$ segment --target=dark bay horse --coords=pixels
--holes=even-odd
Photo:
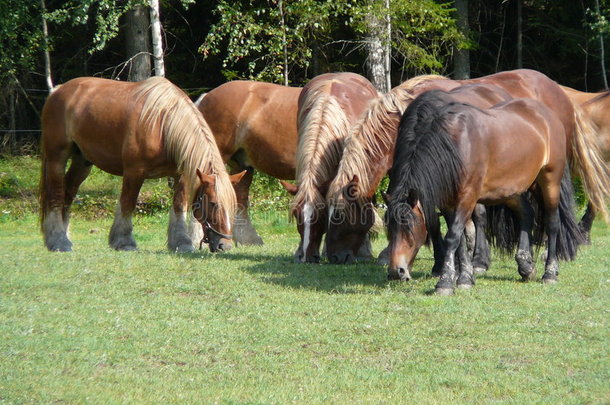
[[[607,181],[607,175],[592,156],[599,153],[594,130],[579,106],[575,107],[557,84],[542,73],[526,69],[519,69],[495,74],[475,79],[457,81],[438,76],[422,76],[411,79],[396,87],[372,104],[358,124],[354,125],[345,143],[346,147],[336,177],[331,183],[327,197],[330,209],[337,216],[327,231],[327,253],[331,261],[346,262],[353,253],[354,241],[365,237],[371,225],[367,213],[371,208],[372,198],[381,180],[392,165],[394,148],[398,125],[402,113],[418,95],[431,89],[449,90],[465,84],[487,84],[501,87],[513,98],[529,98],[539,101],[556,113],[563,125],[568,141],[566,148],[568,156],[572,157],[576,172],[583,180],[586,193],[595,204],[605,210],[605,203],[610,195],[610,190],[604,190],[597,186]],[[344,221],[343,217],[360,218],[356,221]]]
[[[299,141],[297,148],[296,186],[282,181],[283,186],[294,196],[291,206],[291,213],[295,217],[301,240],[294,257],[297,262],[320,262],[319,248],[327,225],[326,193],[330,182],[336,174],[343,150],[343,142],[351,126],[367,108],[370,101],[380,96],[376,89],[366,78],[354,73],[328,73],[316,77],[304,86],[298,101],[298,119],[297,124]],[[371,258],[370,243],[367,239],[359,251],[359,258]]]
[[[610,172],[610,91],[606,91],[595,93],[582,92],[565,86],[561,86],[564,91],[575,105],[579,105],[595,127],[598,145],[601,153],[601,158],[605,163],[608,172]],[[589,238],[589,236],[593,221],[597,210],[590,201],[587,205],[587,209],[580,222],[580,226]],[[599,187],[606,190],[610,189],[610,181],[603,184],[598,184]]]
[[[230,178],[227,172],[209,127],[186,94],[166,79],[155,77],[136,83],[86,77],[71,80],[55,89],[46,100],[42,113],[42,165],[40,185],[41,226],[47,248],[53,251],[70,251],[73,243],[68,239],[69,211],[79,187],[89,174],[92,164],[113,175],[123,176],[122,191],[109,237],[109,245],[116,250],[136,250],[136,242],[132,233],[132,216],[140,189],[145,179],[174,176],[174,196],[168,231],[168,248],[172,251],[191,251],[195,248],[187,229],[187,216],[193,203],[193,213],[203,226],[205,237],[212,251],[225,250],[231,247],[231,223],[236,207],[235,194],[231,183],[239,180],[243,173]],[[72,160],[69,169],[65,174],[67,161]]]
[[[249,190],[255,169],[279,179],[290,180],[295,179],[297,139],[297,111],[298,99],[302,89],[255,81],[230,81],[210,91],[197,101],[196,105],[203,115],[212,131],[224,162],[228,163],[233,174],[247,169],[245,176],[235,187],[238,205],[234,233],[236,242],[246,244],[263,244],[262,240],[253,227],[248,214],[249,200]]]
[[[439,223],[436,209],[451,211],[445,243],[445,254],[441,276],[436,286],[436,293],[443,295],[452,294],[456,280],[458,287],[469,288],[475,283],[471,267],[463,267],[461,272],[456,271],[455,256],[458,247],[465,248],[464,226],[479,201],[488,204],[505,203],[515,211],[520,220],[517,256],[518,270],[524,279],[532,279],[535,274],[531,244],[531,233],[534,226],[543,226],[534,221],[533,209],[524,193],[531,189],[542,205],[544,229],[548,240],[548,251],[543,282],[556,282],[559,270],[558,258],[570,260],[575,257],[578,245],[584,240],[576,223],[573,211],[574,198],[567,163],[567,148],[569,144],[564,127],[557,115],[542,103],[531,99],[514,99],[484,110],[455,100],[449,93],[437,90],[421,94],[406,110],[400,124],[390,176],[387,217],[391,256],[388,277],[396,279],[410,279],[409,271],[418,250],[426,239],[426,233],[438,233]],[[460,260],[467,256],[461,251]]]

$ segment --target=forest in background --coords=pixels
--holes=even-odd
[[[608,0],[287,0],[169,0],[160,2],[160,18],[165,76],[194,97],[229,80],[252,79],[301,86],[317,74],[333,71],[351,71],[365,75],[383,90],[418,74],[435,73],[457,78],[466,76],[475,77],[521,67],[539,70],[561,84],[586,91],[599,91],[607,88],[605,58],[609,53]],[[133,80],[155,74],[149,30],[150,22],[148,8],[155,0],[32,0],[5,0],[0,5],[0,153],[11,154],[35,152],[40,132],[39,114],[48,92],[47,78],[55,85],[80,76],[94,76],[125,80]],[[144,42],[134,50],[135,38]],[[138,57],[146,64],[136,66]]]

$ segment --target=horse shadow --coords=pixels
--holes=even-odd
[[[324,262],[319,264],[313,263],[295,263],[292,254],[283,254],[259,252],[231,252],[222,256],[223,260],[254,262],[238,268],[238,270],[252,274],[263,282],[280,286],[290,289],[303,289],[326,292],[336,294],[363,294],[372,293],[370,289],[376,290],[384,288],[389,285],[400,285],[398,281],[387,281],[387,267],[378,264],[373,260],[346,265],[331,264]],[[432,277],[429,271],[423,271],[427,267],[432,268],[432,259],[422,259],[421,262],[430,262],[417,267],[420,269],[411,272],[414,279],[418,280]],[[181,254],[185,257],[201,260],[202,252],[196,253]],[[213,255],[207,251],[204,255]]]

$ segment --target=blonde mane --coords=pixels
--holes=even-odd
[[[350,196],[358,203],[362,204],[366,195],[372,188],[376,188],[379,184],[373,184],[375,174],[372,169],[373,163],[385,160],[392,149],[397,136],[398,127],[402,114],[415,97],[414,90],[420,85],[431,80],[449,80],[445,77],[436,75],[421,75],[406,81],[372,102],[369,108],[356,124],[352,127],[348,136],[345,140],[344,150],[337,174],[330,186],[327,196],[328,203],[337,209],[346,209],[351,204],[345,204],[343,190],[351,181],[354,175],[358,176],[359,184],[357,190],[349,190]]]
[[[178,173],[185,177],[189,193],[189,201],[193,200],[194,194],[200,182],[196,174],[196,169],[200,169],[203,173],[216,175],[216,189],[219,206],[225,209],[232,221],[237,207],[236,196],[212,132],[202,115],[185,93],[166,79],[161,77],[152,77],[140,83],[135,93],[136,102],[143,102],[143,107],[140,116],[140,121],[148,134],[159,123],[163,140],[167,155],[176,165]]]
[[[336,98],[330,95],[332,80],[325,80],[317,83],[309,89],[298,115],[298,125],[299,139],[297,149],[296,177],[299,188],[291,204],[293,208],[308,203],[315,207],[325,204],[325,196],[321,194],[320,186],[330,181],[334,176],[341,158],[344,138],[348,135],[349,129],[348,119]]]

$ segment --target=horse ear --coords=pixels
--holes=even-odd
[[[235,174],[234,174],[229,177],[232,185],[233,184],[234,185],[240,182],[244,175],[246,174],[247,170],[245,170],[239,173]]]
[[[419,193],[418,191],[414,189],[410,189],[408,194],[407,197],[407,202],[411,207],[415,207],[419,201]]]
[[[298,186],[294,184],[281,180],[279,180],[284,189],[290,194],[294,196],[298,191]]]
[[[215,183],[215,177],[211,175],[208,175],[202,172],[198,169],[196,169],[197,176],[198,176],[203,186],[204,185],[214,185]]]
[[[355,198],[359,193],[359,177],[356,175],[354,175],[351,180],[343,189],[343,195],[345,198],[350,200]]]
[[[385,192],[382,191],[381,194],[386,205],[388,205],[392,199],[392,197],[389,193]]]

